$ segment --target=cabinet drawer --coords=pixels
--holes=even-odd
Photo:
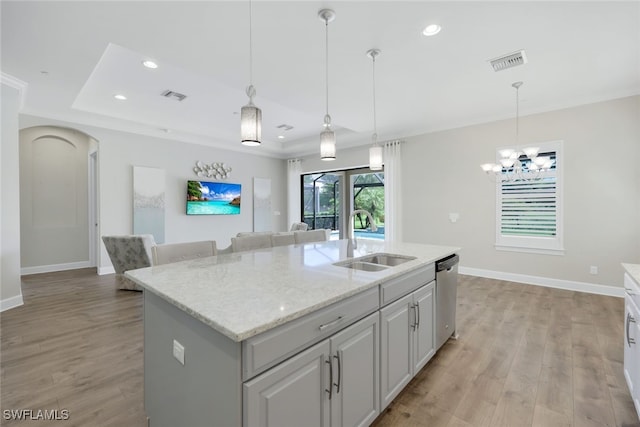
[[[248,339],[242,342],[242,376],[245,381],[262,372],[294,354],[351,324],[379,308],[379,288],[375,287],[315,312]]]
[[[424,285],[434,280],[435,280],[435,264],[433,263],[425,267],[420,268],[399,278],[391,280],[380,285],[380,305],[383,306],[388,304]]]

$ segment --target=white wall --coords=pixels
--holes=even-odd
[[[4,73],[1,88],[1,133],[0,156],[0,252],[1,256],[0,269],[0,311],[21,305],[23,303],[21,291],[20,270],[20,212],[18,183],[19,177],[18,111],[19,110],[21,91],[4,83]]]
[[[495,247],[495,187],[478,167],[481,163],[494,161],[496,147],[510,145],[515,137],[514,120],[506,120],[406,138],[403,150],[403,202],[404,240],[416,242],[458,246],[462,248],[460,265],[467,268],[599,285],[622,286],[623,271],[620,262],[640,263],[640,109],[640,96],[631,97],[528,116],[520,118],[520,140],[522,144],[564,139],[564,237],[565,255],[559,256],[497,251]],[[339,159],[330,168],[354,166],[367,162],[367,146],[337,154]],[[302,167],[305,172],[319,170],[313,155],[303,158]],[[450,223],[448,213],[460,213],[459,222]],[[599,267],[599,275],[589,275],[590,265]],[[337,163],[343,157],[354,165]]]
[[[86,133],[98,141],[99,185],[99,207],[100,235],[132,233],[132,220],[133,166],[144,166],[164,169],[166,173],[165,214],[165,244],[198,240],[216,240],[219,249],[230,245],[230,238],[240,231],[251,231],[253,227],[253,177],[270,178],[272,186],[272,211],[282,214],[272,216],[273,231],[286,230],[286,161],[170,140],[68,123],[62,123],[36,117],[23,115],[20,119],[20,128],[38,125],[55,125],[75,128]],[[242,184],[242,205],[240,215],[186,216],[186,187],[188,179],[198,179],[192,170],[197,160],[207,163],[222,162],[233,168],[229,182]],[[111,264],[102,244],[99,259],[99,272],[108,272]],[[240,143],[232,140],[229,144]]]

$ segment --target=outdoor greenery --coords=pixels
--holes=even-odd
[[[363,209],[368,211],[372,215],[377,227],[384,226],[384,187],[368,187],[359,192],[355,198],[355,209]],[[356,215],[357,220],[355,226],[355,227],[361,229],[367,228],[369,227],[367,215]]]
[[[304,220],[315,228],[325,228],[336,229],[341,214],[340,197],[341,199],[340,175],[331,173],[303,174],[303,204]],[[371,213],[377,226],[384,227],[384,173],[363,173],[352,176],[352,187],[354,202],[354,210],[362,209]],[[371,227],[367,215],[356,214],[354,221],[354,228],[363,230]]]

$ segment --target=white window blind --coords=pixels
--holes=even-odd
[[[536,179],[521,179],[513,180],[503,179],[497,182],[496,237],[496,249],[552,254],[563,254],[562,225],[562,145],[560,140],[548,143],[540,144],[540,155],[549,156],[554,160],[553,167],[549,170],[541,173],[533,172]],[[523,157],[526,175],[527,160]]]
[[[504,181],[501,185],[502,196],[501,213],[501,234],[513,236],[528,236],[555,237],[557,233],[557,209],[556,178],[554,172],[549,172],[547,176],[535,181]]]

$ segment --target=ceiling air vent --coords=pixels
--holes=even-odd
[[[293,129],[293,126],[286,124],[282,124],[276,127],[279,129],[281,129],[285,131],[289,131],[289,130]]]
[[[172,99],[179,101],[183,101],[187,96],[183,94],[174,91],[168,90],[162,92],[162,96],[167,98]]]
[[[507,69],[517,66],[522,65],[527,63],[526,56],[524,50],[521,50],[505,55],[489,60],[489,61],[495,72]]]

